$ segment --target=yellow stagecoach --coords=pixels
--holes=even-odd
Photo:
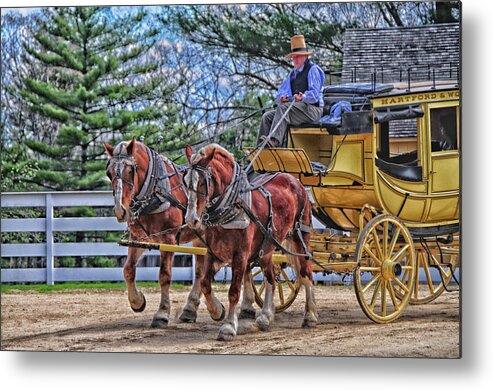
[[[456,81],[380,84],[375,83],[334,85],[326,88],[326,101],[330,104],[349,102],[352,110],[342,113],[341,119],[325,124],[311,124],[290,128],[284,148],[263,149],[254,161],[253,168],[258,172],[286,172],[295,176],[311,190],[313,215],[327,228],[313,230],[311,245],[314,257],[314,270],[327,273],[352,274],[357,298],[364,312],[371,320],[381,323],[392,321],[400,315],[408,303],[419,304],[430,302],[439,296],[451,282],[457,283],[454,273],[459,261],[460,204],[459,199],[460,137],[460,90]],[[279,312],[285,309],[295,300],[298,290],[295,276],[291,274],[284,255],[275,255],[279,273],[278,293],[276,307]],[[260,304],[263,285],[255,284],[256,298]]]

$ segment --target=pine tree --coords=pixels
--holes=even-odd
[[[176,108],[166,99],[180,83],[163,72],[160,58],[150,55],[159,33],[148,20],[152,16],[140,9],[126,10],[104,7],[63,7],[47,9],[35,37],[35,45],[25,46],[27,65],[41,62],[46,68],[47,80],[25,78],[21,96],[30,103],[30,108],[59,124],[51,142],[27,140],[26,144],[34,152],[38,168],[31,181],[45,188],[55,190],[90,190],[107,186],[104,177],[105,159],[99,158],[104,154],[101,141],[113,138],[115,142],[121,138],[142,135],[146,136],[146,141],[154,139],[164,126],[165,118],[173,114]]]

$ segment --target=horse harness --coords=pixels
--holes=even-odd
[[[238,163],[235,163],[233,171],[233,177],[231,182],[222,193],[209,201],[206,206],[205,211],[202,216],[202,223],[208,227],[220,226],[227,229],[230,228],[234,221],[242,217],[243,211],[236,206],[240,199],[248,204],[251,204],[251,194],[242,190],[249,183],[245,173],[241,168]],[[192,172],[194,170],[199,172],[203,175],[206,187],[206,193],[201,195],[207,197],[210,191],[210,181],[216,181],[210,170],[199,165],[193,165],[189,168]],[[245,228],[249,225],[247,224],[236,228]]]
[[[264,248],[268,241],[284,253],[309,259],[313,259],[306,246],[302,237],[302,233],[311,233],[311,226],[304,225],[301,221],[304,212],[304,208],[300,214],[300,218],[295,224],[294,229],[289,232],[287,236],[297,234],[300,241],[304,248],[304,253],[295,253],[289,250],[276,240],[273,234],[273,228],[272,195],[264,186],[278,175],[279,173],[270,174],[261,176],[252,182],[249,182],[246,174],[241,168],[237,162],[235,162],[232,181],[226,188],[223,193],[217,196],[207,203],[202,218],[203,223],[208,227],[221,226],[229,223],[243,213],[259,228],[263,235],[263,239],[260,250],[248,259],[249,262],[257,261],[264,256]],[[251,193],[257,189],[268,202],[268,219],[265,227],[251,208],[251,202],[248,202],[248,197],[251,201]],[[212,174],[210,169],[199,165],[190,165],[190,171],[196,170],[203,175],[206,186],[206,193],[201,195],[207,197],[210,190],[210,181],[217,181]],[[209,244],[195,231],[197,236],[207,248],[213,257],[223,263],[226,263],[213,252]]]
[[[122,150],[117,154],[112,156],[108,162],[106,168],[108,175],[108,170],[111,164],[116,161],[115,172],[115,176],[112,180],[121,180],[131,186],[132,190],[132,198],[130,206],[131,215],[139,224],[147,234],[146,230],[138,220],[138,217],[143,215],[154,214],[165,211],[171,206],[179,208],[181,211],[186,212],[186,207],[177,199],[172,194],[170,180],[172,176],[177,175],[179,179],[181,187],[186,197],[187,193],[179,174],[184,171],[185,167],[178,167],[172,162],[152,149],[146,146],[146,150],[149,158],[149,164],[143,186],[136,196],[134,192],[134,183],[127,180],[122,176],[123,170],[125,165],[129,165],[132,170],[132,177],[134,177],[137,169],[137,165],[133,156],[130,156]],[[173,167],[173,173],[168,173],[165,167],[167,164]]]

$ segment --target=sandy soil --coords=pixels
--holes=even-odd
[[[277,315],[270,332],[261,332],[255,329],[248,320],[240,324],[242,334],[229,343],[215,341],[220,324],[210,319],[204,304],[200,305],[197,322],[190,324],[178,323],[177,318],[189,292],[189,287],[172,290],[172,320],[167,329],[151,329],[150,324],[159,300],[159,288],[143,288],[147,301],[147,309],[142,313],[133,313],[128,304],[125,290],[75,290],[49,293],[15,292],[1,295],[1,350],[127,352],[225,354],[356,356],[433,357],[458,358],[460,353],[459,292],[446,292],[431,304],[416,306],[408,306],[402,316],[392,323],[383,325],[374,324],[364,314],[360,308],[352,288],[340,286],[316,286],[319,317],[319,323],[316,329],[302,329],[304,295],[302,291],[293,305],[284,312]],[[226,287],[216,288],[220,301],[226,302]]]

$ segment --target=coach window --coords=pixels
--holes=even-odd
[[[451,150],[458,150],[457,135],[457,113],[458,107],[442,107],[440,108],[430,108],[431,141],[432,152]]]
[[[416,165],[418,161],[418,155],[417,151],[418,147],[417,130],[417,118],[411,119],[397,120],[381,123],[380,127],[381,133],[378,157],[386,161],[397,164],[412,164]]]
[[[390,175],[403,180],[414,181],[418,181],[422,180],[422,168],[420,164],[420,158],[418,149],[419,145],[418,141],[421,118],[424,114],[420,105],[412,105],[408,106],[382,107],[374,110],[374,119],[377,124],[377,156],[375,162],[378,168]]]

